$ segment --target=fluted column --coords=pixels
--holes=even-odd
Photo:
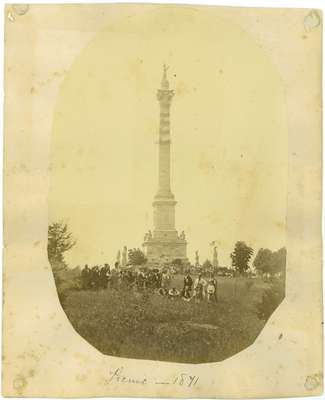
[[[157,93],[157,98],[160,104],[160,113],[159,136],[159,154],[158,177],[158,190],[157,197],[174,197],[171,191],[170,178],[170,109],[172,98],[174,94],[173,90],[169,90],[169,85],[166,74],[167,69],[164,65],[164,73],[161,86]]]

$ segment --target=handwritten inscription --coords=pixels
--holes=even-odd
[[[150,384],[163,385],[167,385],[180,386],[186,388],[191,388],[195,386],[199,381],[199,376],[186,373],[181,373],[176,375],[170,379],[166,380],[163,380],[157,377],[158,378],[139,376],[132,376],[124,372],[124,367],[120,367],[116,369],[111,371],[110,371],[109,375],[105,382],[106,384],[117,383],[123,384],[144,385]]]
[[[108,378],[106,383],[111,383],[115,381],[115,382],[127,384],[137,384],[144,385],[148,383],[147,378],[137,378],[128,376],[123,372],[124,368],[120,367],[110,373],[110,377]]]
[[[192,387],[196,385],[199,379],[199,377],[195,375],[190,375],[185,373],[181,373],[174,379],[172,383],[175,385],[183,386]]]

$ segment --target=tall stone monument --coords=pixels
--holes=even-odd
[[[218,256],[217,248],[215,245],[213,248],[213,260],[212,264],[214,268],[218,268],[219,267]]]
[[[123,247],[122,256],[122,267],[126,267],[127,263],[127,246],[125,246]]]
[[[115,263],[119,268],[121,263],[121,261],[120,263],[121,259],[121,254],[120,250],[118,250],[116,258],[116,263]]]
[[[169,89],[169,83],[167,79],[167,68],[164,64],[163,76],[160,89],[158,89],[157,96],[160,106],[160,116],[159,139],[158,144],[159,148],[158,175],[158,190],[153,202],[153,215],[154,229],[152,234],[150,230],[145,236],[143,246],[149,265],[157,265],[161,266],[176,259],[180,259],[184,262],[188,262],[186,252],[186,248],[187,244],[184,231],[179,236],[175,226],[175,208],[176,202],[173,194],[171,190],[170,167],[170,149],[171,145],[170,134],[170,106],[174,95],[174,91]]]

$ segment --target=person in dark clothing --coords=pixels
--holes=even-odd
[[[159,289],[161,286],[161,275],[158,269],[156,269],[152,272],[154,272],[153,277],[153,288],[155,289]]]
[[[93,289],[98,289],[100,285],[100,277],[99,272],[99,268],[96,264],[96,266],[93,266],[90,271],[90,287]]]
[[[125,277],[127,287],[130,288],[133,286],[134,281],[134,277],[132,271],[130,271],[130,270],[126,272],[126,279]]]
[[[119,280],[119,275],[117,270],[115,269],[113,269],[110,275],[110,289],[115,290],[119,289],[118,288]]]
[[[189,272],[188,271],[184,278],[184,286],[182,291],[182,295],[183,299],[187,300],[188,302],[191,298],[191,292],[193,284],[193,281]]]
[[[106,266],[105,266],[101,268],[99,272],[99,287],[103,289],[106,289],[108,284],[108,281],[107,270]]]
[[[109,275],[111,271],[110,270],[110,266],[107,262],[106,264],[105,262],[104,267],[106,270],[107,277]]]
[[[82,271],[81,276],[82,285],[82,289],[86,290],[89,289],[90,285],[90,270],[87,264],[86,264]]]
[[[154,271],[149,270],[145,275],[146,281],[146,287],[150,289],[154,289],[155,285],[155,275]],[[139,275],[139,278],[141,278],[141,275]]]
[[[146,287],[147,279],[143,271],[139,271],[137,276],[137,280],[136,281],[138,290],[144,290]]]

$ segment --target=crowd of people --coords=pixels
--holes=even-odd
[[[83,269],[82,268],[81,275],[81,283],[82,289],[88,290],[89,289],[105,289],[108,287],[108,283],[111,273],[110,265],[106,264],[101,267],[97,265],[89,268],[87,263]]]
[[[139,291],[150,290],[160,295],[165,296],[171,299],[181,298],[186,301],[193,300],[198,303],[205,299],[210,302],[217,302],[217,280],[215,275],[211,274],[209,278],[204,277],[200,273],[194,278],[190,271],[186,271],[183,278],[183,288],[178,290],[174,284],[174,273],[167,268],[161,270],[157,269],[142,268],[122,268],[116,263],[112,270],[108,264],[102,266],[94,266],[90,268],[86,265],[82,270],[81,275],[81,283],[82,289],[87,290],[111,289],[116,290],[121,288],[138,290]]]

